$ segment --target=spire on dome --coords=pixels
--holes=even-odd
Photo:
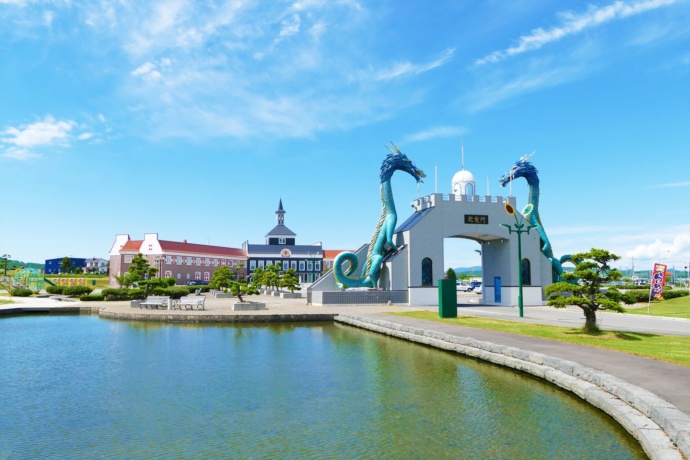
[[[473,174],[469,171],[466,171],[464,167],[464,141],[462,141],[461,158],[461,170],[454,175],[452,181],[452,191],[458,200],[462,195],[473,196],[476,194],[476,185]]]

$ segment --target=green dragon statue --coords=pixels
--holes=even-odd
[[[541,245],[541,252],[551,261],[552,267],[552,276],[553,282],[559,281],[563,271],[562,265],[566,262],[572,262],[572,255],[564,255],[559,259],[554,256],[551,244],[542,225],[539,213],[539,197],[540,193],[539,186],[538,170],[528,160],[533,154],[522,156],[515,164],[511,170],[505,173],[499,180],[503,187],[516,178],[522,177],[525,178],[529,186],[529,200],[522,212],[523,217],[537,230],[540,237]]]
[[[377,288],[383,259],[386,255],[398,249],[392,240],[397,221],[397,215],[392,192],[391,179],[394,172],[398,170],[406,172],[412,176],[419,184],[426,175],[404,154],[393,144],[394,150],[388,149],[391,153],[387,155],[382,164],[380,175],[380,193],[382,204],[382,209],[380,217],[369,246],[366,263],[362,270],[360,278],[350,278],[359,265],[356,255],[351,252],[344,252],[335,257],[333,270],[337,285],[339,289],[363,287]],[[343,272],[343,265],[347,261],[350,265],[347,270]]]

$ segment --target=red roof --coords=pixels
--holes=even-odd
[[[351,250],[325,250],[324,248],[323,253],[323,259],[328,260],[334,260],[336,256],[340,253],[345,252],[354,252]]]
[[[166,252],[204,254],[212,256],[243,257],[248,257],[245,249],[235,248],[207,245],[172,241],[158,240],[163,251]]]
[[[140,249],[141,245],[143,242],[143,240],[128,240],[122,247],[120,250],[123,251],[134,251],[138,252]]]

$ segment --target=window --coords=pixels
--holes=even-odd
[[[126,255],[124,258],[124,262],[127,263],[131,263],[132,261],[133,256],[129,255]]]
[[[218,259],[214,259],[213,261],[213,265],[214,267],[218,267],[219,264],[219,260]]]
[[[531,285],[531,263],[529,259],[526,258],[522,260],[522,279],[523,285]]]
[[[187,280],[189,280],[191,276],[190,276],[189,272],[186,276]]]
[[[314,262],[315,266],[315,271],[320,272],[321,270],[321,261],[316,261]]]
[[[199,271],[195,272],[195,274],[194,279],[197,280],[201,280],[201,272],[197,272]]]
[[[307,262],[307,271],[313,271],[313,260],[312,262],[311,260]]]
[[[182,258],[181,256],[177,256],[176,259],[176,263],[179,265],[183,264],[182,263]]]
[[[264,267],[264,260],[260,260],[259,262],[258,260],[258,264],[259,268],[263,269]]]
[[[187,265],[192,265],[192,257],[188,256],[186,261]]]
[[[172,276],[172,272],[170,271],[165,271],[164,276],[165,277],[167,278]]]
[[[290,265],[291,268],[296,270],[297,268],[297,263],[296,261],[292,261],[291,260]]]
[[[167,264],[171,264],[172,262],[172,257],[170,256],[166,256],[165,259],[165,263]]]
[[[305,262],[302,260],[303,261],[299,261],[299,271],[301,271],[301,272],[305,270]]]
[[[286,238],[279,238],[278,241],[279,239],[279,244],[286,244]]]
[[[205,260],[205,264],[207,267],[211,265],[211,260],[210,258],[206,258]]]
[[[202,262],[201,263],[201,258],[197,258],[199,257],[195,258],[194,263],[197,266],[201,266]]]
[[[429,257],[422,259],[422,286],[433,286],[432,279],[432,261]]]
[[[178,273],[177,275],[177,279],[180,280],[181,278],[181,274]]]
[[[210,272],[204,272],[204,281],[208,282],[210,279]]]
[[[325,264],[326,268],[330,269],[331,265],[331,262],[330,261],[326,261]]]
[[[251,271],[252,271],[256,269],[256,262],[255,260],[251,260],[250,263],[250,267],[249,267]]]

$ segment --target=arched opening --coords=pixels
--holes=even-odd
[[[473,184],[469,183],[465,185],[465,194],[469,196],[473,196],[474,194],[474,189]]]
[[[422,260],[422,278],[421,282],[422,286],[433,286],[433,273],[432,269],[433,267],[432,260],[427,257]]]
[[[523,259],[522,260],[522,266],[521,264],[522,272],[522,284],[525,285],[530,285],[532,284],[531,275],[531,263],[529,259],[525,258]]]
[[[467,303],[472,299],[478,297],[474,290],[478,282],[482,281],[483,270],[482,263],[482,245],[476,240],[460,236],[444,238],[444,273],[450,268],[456,271],[458,298],[458,303]]]

